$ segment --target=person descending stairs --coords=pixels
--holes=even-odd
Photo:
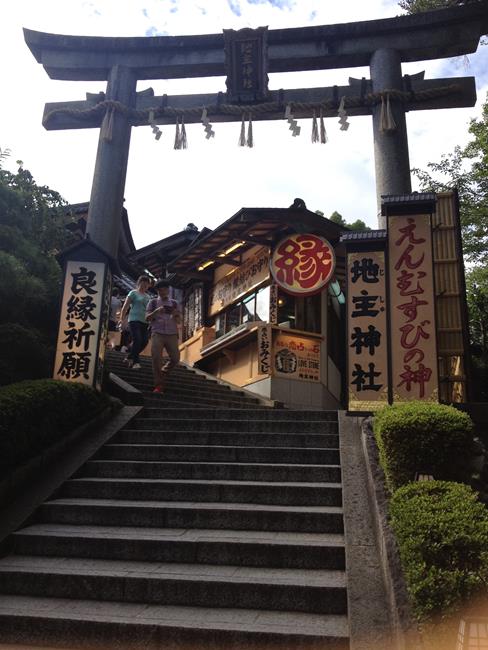
[[[259,399],[180,366],[172,371],[163,394],[153,394],[150,361],[141,356],[141,370],[129,369],[122,364],[122,353],[108,354],[108,369],[144,392],[144,406],[134,418],[108,441],[8,540],[9,554],[0,559],[0,638],[2,642],[64,647],[199,649],[239,650],[264,648],[345,650],[349,645],[341,480],[336,412],[297,410],[268,407]]]

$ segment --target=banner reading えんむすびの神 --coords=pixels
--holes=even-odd
[[[434,282],[430,214],[418,214],[412,215],[388,216],[389,287],[389,302],[391,335],[391,380],[393,401],[421,400],[438,401],[438,382]]]

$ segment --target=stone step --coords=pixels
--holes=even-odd
[[[89,525],[184,528],[193,529],[227,529],[252,531],[276,531],[318,533],[343,533],[343,508],[328,506],[298,506],[266,505],[217,502],[173,502],[130,500],[91,499],[85,498],[74,499],[64,498],[45,502],[37,511],[38,522],[83,525]]]
[[[196,462],[192,461],[166,462],[143,460],[104,460],[89,461],[78,473],[76,477],[120,478],[135,479],[151,479],[204,480],[208,481],[225,480],[237,482],[242,481],[271,482],[316,482],[341,483],[340,465],[336,465],[244,463]]]
[[[315,465],[339,465],[338,449],[291,447],[254,447],[195,445],[168,445],[160,444],[152,445],[135,443],[127,445],[113,444],[106,444],[94,455],[94,460],[164,461],[170,461],[226,463],[249,463]]]
[[[149,650],[191,650],[272,650],[349,650],[347,616],[227,608],[220,609],[107,602],[101,603],[90,600],[44,598],[9,595],[0,597],[0,637],[4,643],[66,646],[67,632],[73,645],[102,648],[106,650],[133,650],[137,647]]]
[[[328,422],[337,423],[337,411],[274,410],[276,409],[245,409],[233,407],[224,409],[214,408],[196,408],[189,405],[183,412],[180,408],[164,407],[155,407],[151,405],[144,409],[144,417],[153,418],[203,420],[245,420],[252,419],[272,421],[285,421],[292,420],[298,425],[312,421]]]
[[[69,480],[60,488],[59,495],[63,498],[106,499],[116,500],[167,501],[217,502],[231,504],[263,504],[304,506],[309,505],[319,506],[323,505],[334,506],[342,506],[342,494],[341,485],[337,483],[315,482],[290,482],[238,481],[219,479],[196,480],[185,479],[179,480],[88,477]]]
[[[253,568],[224,565],[207,565],[168,563],[130,562],[111,560],[26,556],[14,556],[0,559],[0,593],[33,596],[152,604],[201,607],[228,607],[329,614],[345,614],[347,610],[345,575],[343,571],[323,570]]]
[[[191,421],[178,418],[157,417],[157,418],[146,417],[142,414],[135,417],[127,426],[131,429],[150,429],[164,431],[175,431],[192,429],[198,431],[220,431],[293,433],[297,432],[306,433],[337,433],[337,423],[332,421],[312,420],[301,421],[297,423],[291,420],[274,419],[270,420],[262,419],[242,420],[226,419],[195,419]]]
[[[37,524],[20,530],[11,537],[11,552],[19,555],[52,556],[159,562],[167,562],[246,566],[251,567],[319,569],[332,569],[343,570],[345,565],[343,536],[338,534],[314,534],[265,533],[250,531],[162,529],[129,527],[89,526],[66,526],[50,524]]]
[[[131,371],[125,360],[126,357],[114,358],[107,356],[106,359],[106,364],[109,370],[113,372],[119,370],[123,370],[127,372]],[[195,370],[186,366],[180,364],[171,370],[172,374],[177,374],[194,377],[200,379],[205,379],[206,377]],[[152,361],[149,357],[141,356],[139,362],[141,366],[140,372],[152,373]],[[163,359],[161,364],[162,368],[166,364],[167,360]]]
[[[140,361],[141,369],[136,369],[130,368],[127,363],[121,362],[114,363],[110,360],[108,366],[110,371],[116,373],[135,374],[139,374],[152,377],[152,363],[142,358]],[[168,376],[174,376],[197,381],[217,381],[217,379],[212,377],[207,379],[207,377],[180,365],[171,370]],[[165,365],[163,362],[162,367]]]
[[[246,398],[224,399],[217,399],[206,397],[201,397],[197,398],[193,396],[190,402],[181,397],[179,399],[169,396],[168,398],[164,393],[160,394],[148,393],[143,393],[144,405],[147,407],[172,408],[185,409],[189,407],[210,408],[218,408],[223,409],[228,408],[232,408],[260,410],[267,410],[269,407],[250,401]]]
[[[173,391],[179,390],[187,392],[195,390],[202,391],[207,391],[225,396],[230,396],[234,394],[240,396],[247,397],[247,395],[236,387],[234,390],[227,386],[213,381],[202,379],[189,379],[177,377],[169,375],[165,380],[165,390],[169,390]],[[137,387],[150,388],[154,387],[154,381],[152,375],[145,374],[141,374],[141,371],[136,370],[129,373],[115,373],[122,379],[128,383]]]
[[[176,370],[164,375],[167,384],[181,385],[187,388],[194,386],[207,386],[211,388],[219,388],[228,392],[232,391],[231,386],[220,382],[216,379],[209,379],[193,374],[189,374],[185,372],[179,374]],[[115,371],[115,374],[127,381],[131,380],[146,383],[153,382],[153,376],[152,371],[125,369]]]
[[[170,462],[148,461],[114,460],[102,460],[88,462],[76,475],[75,477],[141,479],[191,480],[215,481],[298,482],[313,482],[340,483],[341,479],[340,467],[336,465],[300,465],[294,464],[240,463]]]
[[[193,377],[183,376],[171,373],[165,377],[165,384],[167,388],[173,391],[179,389],[185,392],[194,390],[203,391],[210,391],[216,394],[220,394],[225,396],[236,395],[244,397],[249,397],[246,393],[237,386],[233,387],[217,381]],[[126,382],[139,388],[144,388],[150,391],[154,385],[154,381],[152,373],[143,372],[142,370],[131,370],[129,371],[120,371],[114,373]]]
[[[338,448],[338,433],[330,434],[245,432],[198,431],[192,430],[172,431],[157,431],[146,429],[138,429],[128,428],[119,432],[111,439],[111,443],[126,444],[208,445],[215,446],[224,445],[236,447],[256,447],[260,446],[278,448],[282,446],[288,447],[315,448]]]
[[[243,398],[252,403],[259,403],[258,398],[252,398],[248,396],[243,392],[238,390],[232,390],[225,387],[214,387],[205,385],[201,386],[197,385],[183,386],[176,382],[167,384],[164,389],[164,395],[169,398],[189,398],[190,402],[192,398],[230,399]],[[154,386],[153,380],[145,382],[136,380],[126,382],[144,393],[152,393]]]

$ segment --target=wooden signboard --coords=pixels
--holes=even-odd
[[[347,257],[348,337],[347,349],[348,361],[348,410],[365,412],[374,411],[388,403],[388,340],[386,298],[385,255],[383,251],[370,251],[366,252],[348,252]]]
[[[103,359],[103,351],[99,341],[105,341],[106,328],[107,300],[108,295],[106,278],[108,271],[107,265],[101,262],[69,261],[66,266],[60,323],[55,360],[54,379],[58,379],[86,384],[100,388],[101,376],[97,369]]]
[[[271,328],[267,325],[263,325],[258,328],[257,336],[258,348],[258,373],[268,375],[271,371],[271,359],[272,337]]]
[[[335,256],[333,246],[323,237],[309,233],[298,233],[287,236],[278,243],[274,249],[271,258],[270,265],[272,276],[279,287],[289,294],[297,296],[310,296],[318,293],[326,287],[332,278],[335,267]]]
[[[438,401],[438,382],[434,284],[430,214],[416,214],[414,215],[388,216],[389,290],[389,301],[391,336],[391,371],[392,397],[394,402],[413,400]]]
[[[238,267],[216,282],[211,293],[209,315],[212,316],[218,313],[234,302],[240,297],[259,285],[269,278],[269,248],[263,247],[254,255],[245,261]]]
[[[298,335],[288,334],[281,331],[275,331],[273,345],[273,375],[285,377],[283,378],[317,382],[320,382],[321,378],[320,358],[321,344],[319,340]]]

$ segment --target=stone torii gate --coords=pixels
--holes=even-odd
[[[112,256],[116,255],[132,126],[174,123],[183,118],[186,124],[200,122],[204,108],[210,122],[240,121],[243,114],[255,120],[283,119],[287,106],[295,119],[336,115],[342,107],[350,116],[372,114],[373,124],[377,196],[411,192],[409,160],[405,111],[473,106],[476,100],[474,77],[425,80],[423,73],[411,76],[402,75],[401,63],[462,55],[476,51],[480,36],[488,31],[488,0],[482,0],[465,6],[394,18],[343,24],[274,30],[260,29],[227,30],[215,35],[160,37],[93,37],[56,35],[24,29],[25,40],[36,59],[53,79],[107,81],[106,92],[88,94],[85,101],[46,104],[42,123],[48,129],[101,128],[88,215],[87,232],[93,242]],[[267,73],[343,68],[369,65],[372,79],[349,79],[349,85],[307,89],[269,90]],[[136,92],[137,80],[185,78],[227,75],[227,93],[155,97],[152,89]]]

